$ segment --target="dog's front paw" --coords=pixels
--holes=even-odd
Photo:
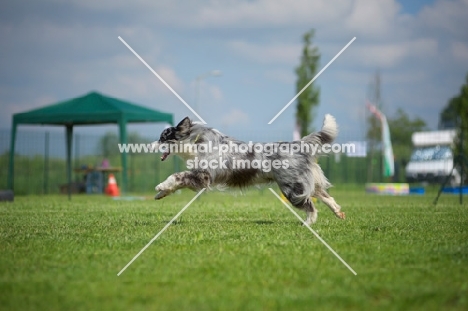
[[[336,215],[337,217],[344,220],[345,218],[345,213],[340,211],[341,212],[337,212]]]
[[[158,191],[158,192],[155,197],[156,201],[157,200],[161,199],[169,195],[172,191],[165,186],[168,186],[163,183],[161,183],[155,187],[155,190]]]
[[[168,191],[162,190],[164,191],[160,191],[156,194],[155,199],[155,200],[159,200],[165,197],[171,193]]]
[[[167,180],[161,183],[155,187],[155,189],[158,193],[154,198],[158,200],[163,198],[174,192],[177,188],[176,179],[172,176],[170,176]]]

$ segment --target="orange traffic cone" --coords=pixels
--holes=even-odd
[[[113,174],[109,174],[108,183],[108,184],[105,191],[107,195],[112,196],[119,196],[120,194],[119,188],[118,188],[116,180]]]

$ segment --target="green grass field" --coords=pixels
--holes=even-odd
[[[338,186],[331,191],[348,216],[345,221],[338,220],[323,204],[318,204],[319,218],[313,227],[358,274],[354,275],[291,214],[267,189],[239,194],[213,192],[204,194],[191,205],[174,224],[118,277],[117,273],[191,200],[195,193],[189,191],[158,201],[116,201],[102,196],[75,196],[70,203],[64,196],[39,196],[17,197],[15,203],[0,203],[0,310],[178,310],[319,310],[328,309],[373,310],[377,309],[396,310],[468,310],[468,205],[459,206],[457,196],[443,195],[436,208],[432,204],[435,195],[396,197],[367,195],[360,189],[344,189]]]

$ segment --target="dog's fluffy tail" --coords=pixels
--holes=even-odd
[[[304,141],[310,143],[322,145],[324,144],[328,144],[334,141],[337,136],[338,132],[338,127],[335,118],[329,114],[325,114],[324,120],[322,128],[319,132],[315,132],[308,135],[301,139]]]

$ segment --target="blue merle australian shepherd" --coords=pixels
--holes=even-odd
[[[288,143],[276,143],[280,148],[267,148],[267,144],[261,143],[265,148],[232,148],[246,143],[227,136],[214,129],[207,127],[200,123],[191,121],[187,116],[177,126],[167,128],[161,133],[159,141],[153,143],[159,146],[164,145],[162,158],[163,162],[170,154],[176,154],[192,164],[195,159],[199,163],[218,163],[219,165],[192,166],[190,170],[170,175],[166,180],[155,187],[157,192],[156,199],[161,199],[181,188],[189,188],[195,191],[205,188],[209,189],[213,187],[234,187],[241,188],[262,183],[276,182],[284,196],[297,208],[305,211],[307,215],[306,224],[313,224],[317,218],[317,210],[311,198],[316,197],[326,204],[338,218],[345,219],[345,214],[339,210],[342,209],[326,191],[331,186],[317,162],[317,154],[309,151],[288,149],[288,153],[280,146],[296,144],[321,146],[332,143],[337,135],[338,129],[334,116],[326,115],[321,130],[306,136],[299,141]],[[249,163],[275,163],[267,168],[251,165],[236,165],[239,160]],[[183,148],[200,146],[203,144],[208,145],[212,148],[206,148]],[[220,152],[222,145],[231,147],[225,152]]]

